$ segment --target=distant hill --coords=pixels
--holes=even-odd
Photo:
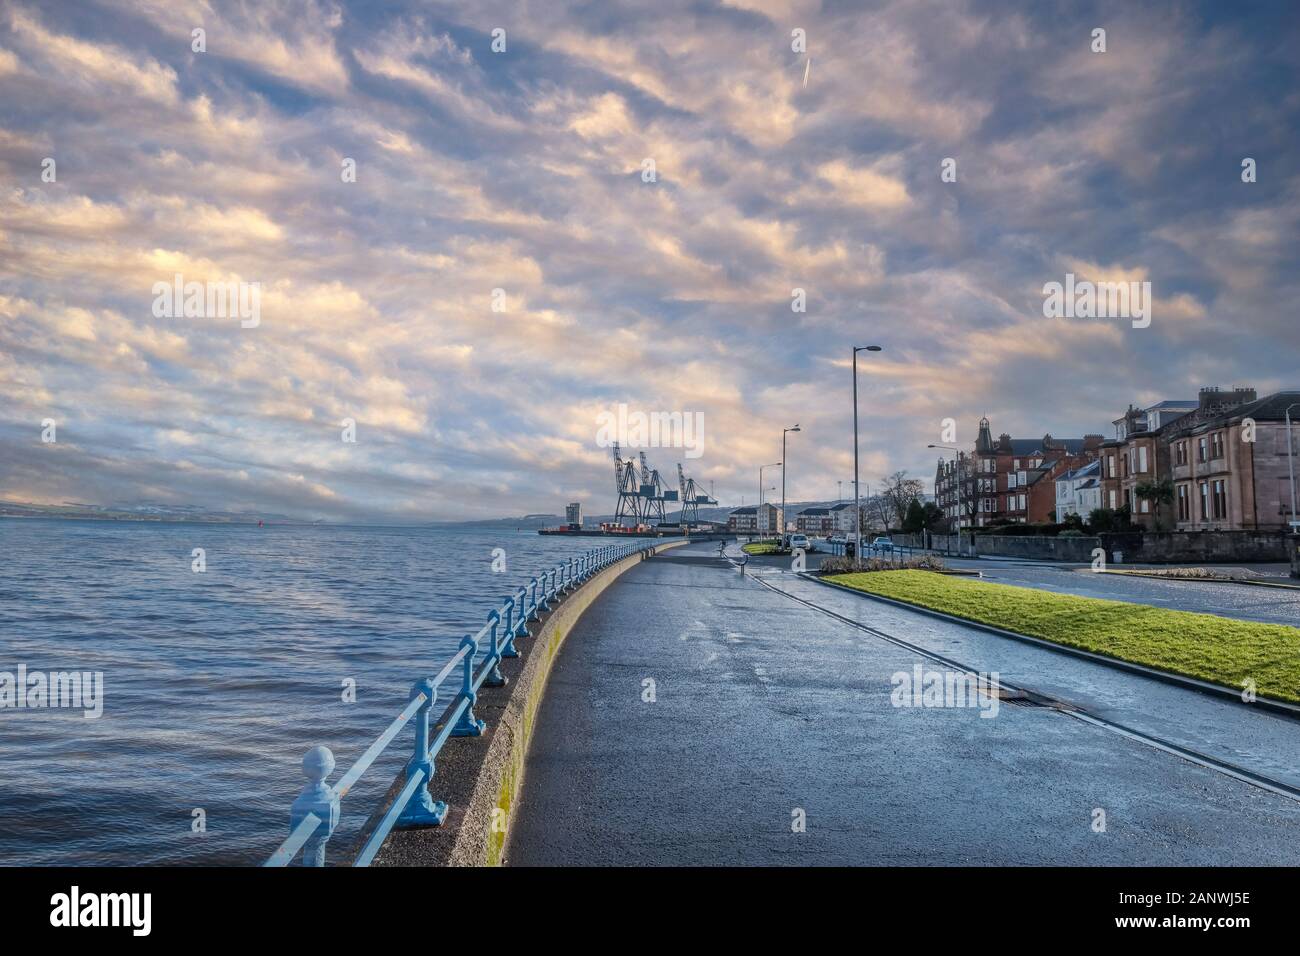
[[[151,503],[102,506],[92,504],[68,502],[58,505],[50,505],[0,501],[0,517],[47,518],[110,520],[137,520],[166,522],[255,523],[259,521],[281,524],[312,524],[276,513],[211,511],[200,507]]]

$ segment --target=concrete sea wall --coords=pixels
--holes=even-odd
[[[371,865],[380,866],[478,866],[499,864],[523,781],[523,768],[532,732],[551,667],[573,625],[597,597],[629,569],[647,558],[638,553],[610,566],[561,600],[529,628],[531,636],[516,639],[519,657],[501,661],[500,669],[509,682],[502,688],[481,687],[473,712],[488,725],[482,737],[450,738],[439,755],[430,792],[434,798],[448,802],[447,819],[441,827],[393,831]],[[385,807],[405,784],[404,772],[395,779],[384,801]],[[654,553],[685,545],[686,541],[673,541],[655,547]],[[361,832],[367,833],[382,814],[378,809]]]

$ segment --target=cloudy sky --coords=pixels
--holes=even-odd
[[[0,499],[37,502],[165,502],[351,520],[417,520],[559,510],[569,499],[612,511],[613,469],[597,438],[597,416],[607,408],[704,414],[704,456],[650,448],[651,461],[667,473],[680,458],[728,504],[755,500],[758,465],[779,460],[781,427],[801,423],[791,440],[790,497],[827,498],[852,477],[850,345],[880,343],[861,377],[864,480],[903,468],[929,479],[944,417],[968,443],[981,413],[1014,436],[1106,434],[1127,404],[1194,396],[1200,384],[1299,385],[1300,63],[1296,5],[1199,3],[762,2],[369,2],[138,0],[45,3],[1,0],[0,11]],[[1043,317],[1043,285],[1065,277],[1151,281],[1153,322]],[[260,282],[261,324],[244,329],[237,318],[154,316],[154,282]],[[1256,160],[1257,183],[1241,182],[1245,157]],[[57,442],[41,442],[42,420],[55,419]],[[941,181],[943,159],[956,159],[956,182]],[[340,440],[345,418],[356,420],[356,443]],[[806,312],[792,312],[793,289],[806,290]],[[1106,53],[1091,51],[1097,27],[1106,29]],[[505,52],[492,52],[493,30],[505,30]],[[191,50],[201,26],[207,52]]]

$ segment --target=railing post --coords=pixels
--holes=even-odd
[[[338,824],[340,813],[340,799],[331,787],[324,783],[335,767],[335,760],[330,750],[322,745],[307,751],[301,764],[309,783],[291,805],[290,824],[291,833],[311,813],[322,821],[302,848],[302,866],[322,868],[325,864],[325,847]]]
[[[518,617],[514,625],[513,636],[528,636],[527,623],[527,587],[520,587],[516,597],[517,599],[515,605],[518,611]]]
[[[516,629],[512,619],[515,606],[515,600],[513,596],[505,598],[505,605],[507,610],[504,631],[505,638],[502,648],[502,656],[508,658],[514,658],[518,656],[518,652],[514,644]]]
[[[430,755],[430,728],[432,707],[436,703],[437,693],[431,678],[425,677],[415,682],[411,688],[409,700],[413,700],[422,694],[427,698],[416,712],[414,752],[406,767],[408,782],[419,773],[423,772],[423,782],[402,811],[395,825],[402,828],[438,826],[444,822],[448,810],[446,802],[433,800],[429,787],[434,775],[434,763]]]
[[[540,601],[537,591],[538,583],[538,578],[533,578],[533,585],[534,589],[533,600],[533,615],[532,620],[538,620],[538,611],[549,611],[549,605],[547,601],[546,576],[546,572],[542,572]]]
[[[483,686],[496,687],[505,686],[508,682],[506,677],[502,674],[499,668],[499,662],[502,656],[499,640],[498,629],[500,621],[499,612],[494,608],[488,615],[489,625],[489,652],[484,664],[488,672],[483,682]]]
[[[466,635],[459,647],[468,649],[463,662],[463,681],[461,695],[468,701],[468,705],[452,731],[451,736],[480,736],[486,728],[485,722],[476,718],[472,708],[477,699],[473,687],[473,672],[474,660],[478,647],[477,643],[470,635]]]

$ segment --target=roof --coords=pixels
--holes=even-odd
[[[1080,479],[1092,475],[1098,475],[1100,472],[1100,460],[1094,460],[1078,468],[1067,471],[1058,477],[1057,481],[1064,481]]]
[[[1232,423],[1247,418],[1257,421],[1284,421],[1287,407],[1293,404],[1300,406],[1300,391],[1282,391],[1251,402],[1229,408],[1217,414],[1202,416],[1193,413],[1176,419],[1167,426],[1169,436],[1189,434]],[[1300,409],[1292,417],[1293,422],[1300,420]]]
[[[1080,490],[1099,487],[1099,481],[1095,478],[1090,478],[1081,483],[1078,487]]]
[[[814,506],[806,508],[798,514],[805,515],[820,516],[829,515],[830,511],[827,507]]]
[[[1043,448],[1043,438],[1010,438],[1010,453],[1017,456],[1026,457],[1049,450]],[[1052,450],[1058,450],[1062,449],[1071,454],[1077,454],[1083,451],[1085,447],[1085,438],[1057,438],[1053,436],[1052,440],[1053,444]],[[995,447],[991,453],[1008,453],[999,447]]]
[[[729,513],[732,515],[736,515],[757,514],[757,506],[745,506],[735,509]]]
[[[829,510],[833,512],[838,511],[854,507],[851,502],[843,502],[831,507]]]
[[[1164,400],[1146,407],[1146,411],[1182,408],[1195,409],[1199,407],[1199,402],[1196,400]]]

